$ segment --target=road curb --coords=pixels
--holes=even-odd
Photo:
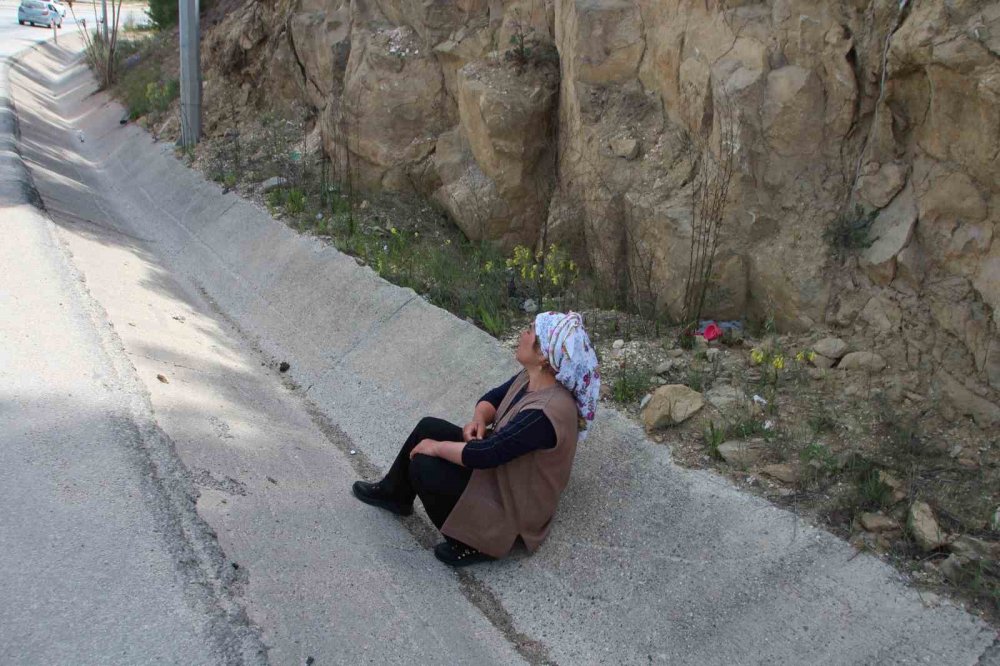
[[[0,57],[0,208],[22,205],[30,205],[42,210],[43,204],[30,173],[25,165],[18,147],[20,136],[16,107],[9,80],[9,71],[16,58],[28,50],[17,55],[8,57]]]

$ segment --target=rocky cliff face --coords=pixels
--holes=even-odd
[[[366,187],[417,192],[440,201],[470,238],[533,244],[542,236],[574,243],[600,274],[647,271],[662,308],[679,313],[692,229],[691,196],[699,167],[724,151],[722,124],[732,122],[737,170],[723,229],[712,308],[717,317],[773,314],[779,326],[800,329],[823,325],[862,327],[874,337],[899,338],[896,366],[934,380],[943,397],[967,404],[960,389],[989,398],[1000,385],[1000,342],[993,313],[1000,307],[1000,244],[992,242],[1000,216],[1000,2],[957,0],[282,0],[248,3],[207,36],[206,59],[218,73],[242,83],[247,98],[293,97],[313,109],[327,154],[341,160],[348,153]],[[832,259],[823,231],[857,204],[875,215],[868,248],[845,263]],[[526,37],[525,50],[511,54],[511,37]]]

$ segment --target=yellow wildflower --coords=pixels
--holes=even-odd
[[[783,355],[776,355],[772,360],[772,365],[776,370],[780,370],[784,368],[785,363]]]
[[[390,232],[393,235],[398,235],[399,232],[398,231],[396,227],[391,227]]]
[[[805,352],[801,351],[800,351],[795,355],[795,360],[800,363],[804,361],[806,358]]]
[[[484,266],[484,272],[489,273],[493,270],[494,264],[492,260],[486,262]]]
[[[810,351],[807,356],[807,357],[810,362],[814,361],[816,357],[816,353],[814,351]]]
[[[756,348],[751,350],[750,357],[753,364],[757,365],[763,362],[764,358],[764,352],[761,350]]]

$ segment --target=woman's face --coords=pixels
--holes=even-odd
[[[515,354],[516,360],[523,366],[528,368],[540,365],[544,359],[533,326],[521,332]]]

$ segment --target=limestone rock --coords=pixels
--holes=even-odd
[[[935,377],[935,382],[943,400],[960,414],[970,416],[981,427],[994,427],[1000,424],[1000,406],[974,393],[944,370],[940,370]]]
[[[626,160],[635,160],[639,153],[639,143],[635,138],[627,137],[619,137],[612,140],[610,148],[615,155]]]
[[[966,535],[962,535],[955,538],[949,545],[949,550],[960,558],[966,561],[977,561],[981,560],[994,561],[1000,560],[1000,543],[987,541]]]
[[[951,554],[939,566],[940,573],[946,578],[954,582],[960,582],[963,577],[963,569],[967,562],[955,554]]]
[[[321,109],[326,106],[331,96],[341,93],[351,47],[350,3],[339,3],[339,6],[321,11],[310,11],[293,14],[289,21],[289,36],[294,52],[300,59],[300,63],[306,82],[306,93],[314,107]]]
[[[440,67],[431,52],[425,48],[416,32],[406,25],[389,30],[357,25],[353,28],[351,53],[344,86],[341,127],[329,128],[328,133],[347,131],[350,135],[349,149],[355,156],[360,184],[372,188],[381,186],[388,171],[403,169],[422,161],[434,151],[438,135],[448,129],[446,103]],[[400,185],[407,179],[396,179]]]
[[[616,350],[622,349],[624,347],[625,343],[623,339],[615,339],[612,344],[612,348]]]
[[[686,386],[673,384],[659,387],[653,394],[652,398],[642,412],[642,418],[646,427],[651,430],[669,425],[679,424],[692,416],[704,406],[704,399],[702,394]]]
[[[895,530],[899,529],[899,525],[896,521],[889,517],[879,513],[873,513],[867,512],[861,514],[860,521],[865,530],[876,533]]]
[[[668,374],[680,365],[679,361],[673,359],[669,359],[664,361],[657,365],[654,372],[658,375]]]
[[[909,511],[907,526],[909,531],[924,552],[930,552],[943,546],[946,542],[946,536],[936,521],[933,511],[927,503],[922,501],[917,501],[912,504]]]
[[[719,385],[711,388],[705,393],[705,397],[708,402],[716,408],[724,412],[735,406],[743,403],[747,399],[743,391],[735,387],[727,385]]]
[[[745,467],[753,464],[759,460],[767,450],[762,442],[758,441],[728,441],[719,445],[718,449],[719,453],[728,464]]]
[[[797,466],[790,464],[773,464],[762,467],[762,473],[785,483],[792,484],[797,483],[800,477],[799,470]]]
[[[846,354],[848,350],[848,344],[841,339],[834,337],[828,337],[820,340],[811,347],[816,353],[834,361],[838,360]]]
[[[920,287],[923,282],[928,270],[928,260],[919,242],[912,240],[896,257],[896,265],[895,280],[916,288]]]
[[[818,353],[814,355],[811,361],[815,368],[822,369],[829,369],[836,363],[836,359],[831,358]]]
[[[892,490],[892,498],[894,502],[898,502],[908,497],[904,483],[889,473],[881,469],[878,474],[879,476],[879,480]]]
[[[839,369],[850,370],[856,370],[881,371],[887,366],[886,361],[878,354],[871,352],[852,352],[845,355],[837,366]]]
[[[288,182],[286,179],[280,176],[275,176],[263,181],[259,186],[260,191],[265,194],[280,188],[287,186]]]
[[[870,299],[860,313],[860,318],[881,334],[891,334],[898,330],[902,320],[902,311],[895,303],[881,296],[875,296]]]
[[[694,10],[687,3],[616,0],[582,0],[538,3],[537,8],[516,0],[376,0],[299,0],[293,3],[250,3],[226,13],[206,34],[206,82],[223,79],[240,93],[240,107],[273,101],[304,106],[318,118],[326,156],[340,168],[349,154],[360,188],[404,191],[433,197],[471,239],[534,245],[545,223],[549,240],[575,241],[601,278],[644,271],[625,233],[651,256],[651,283],[660,303],[670,315],[678,315],[692,234],[691,190],[704,164],[698,143],[719,157],[726,99],[732,103],[739,154],[722,236],[710,316],[727,319],[773,314],[779,329],[812,330],[825,320],[849,327],[873,295],[867,280],[914,296],[949,274],[968,280],[971,289],[953,310],[978,302],[983,314],[964,317],[969,332],[957,335],[992,388],[1000,388],[1000,344],[989,345],[981,327],[995,324],[986,308],[1000,309],[1000,246],[995,237],[1000,198],[1000,123],[994,122],[1000,101],[997,14],[991,3],[967,1],[913,3],[890,43],[884,88],[878,84],[884,42],[871,36],[890,34],[897,14],[888,3],[861,12],[862,3],[839,5],[803,1],[709,3]],[[875,121],[856,193],[868,208],[880,211],[872,229],[872,245],[855,258],[863,274],[859,283],[831,285],[827,245],[818,241],[851,195],[858,142],[858,114]],[[541,45],[526,66],[504,73],[514,21],[528,24]],[[890,317],[890,334],[911,335]]]
[[[517,243],[533,244],[545,219],[552,187],[553,147],[550,136],[557,93],[558,75],[553,65],[528,69],[519,74],[515,68],[502,64],[476,61],[467,64],[458,71],[456,80],[459,120],[458,136],[448,137],[442,147],[446,153],[435,159],[442,184],[436,195],[468,237],[475,240],[498,240],[507,247]]]
[[[822,114],[823,104],[823,85],[816,73],[808,69],[794,65],[787,65],[768,73],[766,95],[762,110],[765,135],[770,147],[776,154],[787,157],[804,155],[814,150],[822,141],[822,124],[811,119]]]
[[[912,186],[907,185],[888,207],[881,211],[875,220],[869,232],[869,238],[874,242],[861,254],[861,264],[875,283],[886,286],[894,278],[896,269],[896,257],[911,240],[918,217],[918,209]]]
[[[573,31],[572,38],[575,47],[571,53],[564,53],[563,57],[571,56],[578,79],[589,84],[604,85],[619,83],[636,75],[641,58],[645,50],[642,18],[639,6],[633,3],[613,0],[601,2],[580,2],[566,3],[568,16],[564,18],[566,28]]]
[[[907,171],[906,166],[898,162],[891,162],[881,166],[878,170],[861,178],[859,182],[859,190],[862,199],[872,207],[879,209],[886,207],[903,187],[906,180]]]

